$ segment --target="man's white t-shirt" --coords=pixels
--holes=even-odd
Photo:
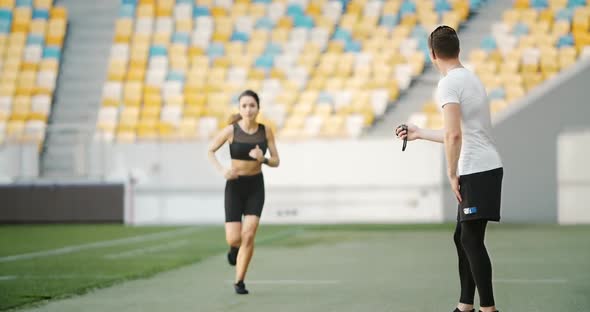
[[[438,104],[441,109],[447,104],[452,103],[459,103],[461,112],[462,142],[460,157],[458,164],[458,175],[464,175],[486,171],[502,167],[502,162],[496,148],[494,140],[492,136],[492,128],[489,103],[485,87],[476,75],[467,69],[459,67],[451,70],[439,81],[435,97]]]

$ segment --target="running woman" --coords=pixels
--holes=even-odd
[[[261,167],[264,164],[271,167],[278,167],[280,162],[272,130],[256,121],[260,107],[259,96],[251,90],[246,90],[239,96],[239,113],[232,116],[229,123],[212,141],[208,151],[209,159],[213,165],[226,179],[225,194],[225,222],[226,240],[230,248],[227,257],[229,263],[236,266],[236,271],[234,289],[237,294],[248,294],[244,281],[248,266],[253,254],[255,237],[265,200],[265,194],[264,181]],[[216,158],[215,153],[225,142],[229,143],[231,162],[231,168],[224,168]],[[267,148],[270,152],[270,158],[265,158]]]

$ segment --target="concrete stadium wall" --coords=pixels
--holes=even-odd
[[[590,84],[590,60],[585,60],[533,90],[530,96],[512,105],[503,112],[494,121],[495,126],[494,131],[499,151],[502,157],[504,166],[504,175],[502,209],[503,220],[510,222],[541,223],[558,223],[558,139],[562,133],[577,129],[590,128],[590,106],[588,102],[588,88]],[[456,201],[446,185],[443,199],[445,220],[456,220]],[[580,170],[589,168],[581,162],[576,164]],[[587,202],[579,204],[588,206]]]
[[[410,143],[406,152],[401,153],[401,143],[392,138],[355,141],[308,141],[297,143],[277,142],[281,159],[281,166],[277,169],[265,167],[266,201],[263,217],[265,223],[347,223],[442,222],[441,187],[441,146],[424,142]],[[126,217],[127,222],[137,224],[222,223],[224,218],[223,193],[225,180],[213,170],[207,159],[207,142],[197,143],[147,143],[131,145],[113,145],[103,154],[108,156],[102,161],[91,161],[93,172],[106,171],[106,179],[112,181],[127,180],[131,174],[138,182],[131,191],[131,201]],[[218,152],[219,159],[227,165],[230,161],[227,145]]]

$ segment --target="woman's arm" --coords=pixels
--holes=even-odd
[[[269,127],[266,132],[267,136],[268,147],[270,152],[271,157],[268,160],[267,165],[271,167],[278,167],[280,163],[280,160],[277,148],[276,146],[274,134],[271,128]]]
[[[213,139],[209,146],[208,151],[208,156],[209,160],[216,170],[219,172],[227,179],[231,178],[233,176],[230,170],[226,170],[221,164],[216,157],[215,153],[226,141],[230,140],[233,133],[233,129],[231,125],[230,125],[217,134]]]

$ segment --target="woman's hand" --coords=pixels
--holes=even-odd
[[[398,126],[395,130],[394,129],[396,135],[398,138],[404,140],[407,136],[407,141],[412,141],[418,139],[419,139],[419,134],[420,128],[413,124],[406,124],[408,130],[407,131],[402,129],[403,128]]]
[[[264,159],[264,155],[262,151],[258,145],[256,145],[256,147],[249,152],[249,156],[254,159],[259,160],[257,161],[262,162]]]

